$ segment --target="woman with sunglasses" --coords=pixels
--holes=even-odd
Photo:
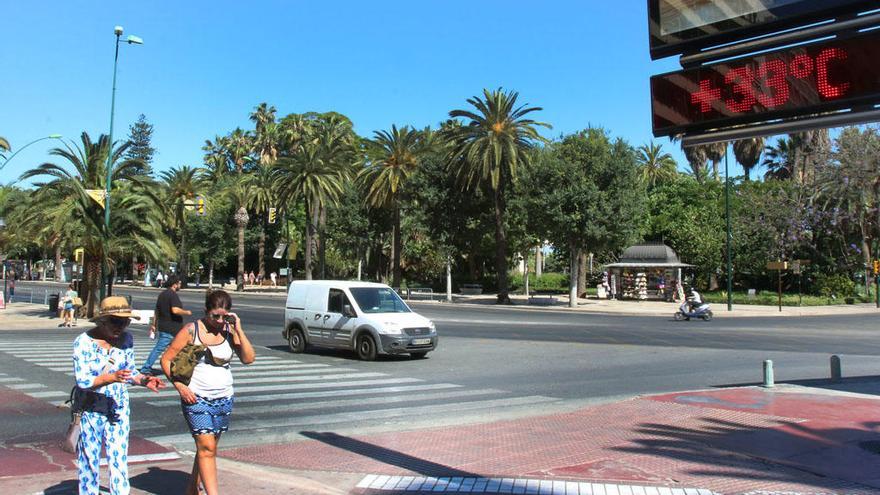
[[[79,480],[79,494],[84,495],[98,495],[100,487],[99,466],[102,443],[107,453],[110,476],[110,493],[114,495],[127,495],[130,491],[127,466],[130,406],[127,385],[142,385],[157,393],[164,385],[161,379],[140,374],[135,366],[132,335],[125,330],[134,316],[125,297],[111,296],[101,302],[98,315],[91,320],[97,323],[95,327],[81,334],[75,339],[73,356],[76,385],[73,394],[72,410],[81,413],[81,434],[77,445]]]
[[[176,336],[162,357],[161,362],[164,373],[171,379],[171,363],[180,351],[189,343],[206,346],[206,351],[195,367],[189,385],[175,380],[174,385],[180,394],[183,412],[196,444],[196,456],[189,485],[186,493],[197,495],[200,481],[207,495],[217,495],[218,485],[215,458],[220,435],[228,429],[233,403],[233,378],[229,365],[235,353],[242,364],[252,364],[255,359],[254,350],[243,330],[240,318],[231,312],[232,300],[227,292],[217,289],[206,296],[205,317],[183,327]]]

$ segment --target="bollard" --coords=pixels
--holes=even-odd
[[[832,355],[830,358],[830,366],[831,380],[834,382],[839,382],[842,377],[842,372],[841,361],[840,357],[836,355]]]
[[[774,377],[773,364],[772,360],[765,360],[763,363],[763,382],[762,386],[766,388],[770,388],[774,387]]]
[[[44,293],[44,305],[47,305],[48,303],[48,290],[45,290]]]

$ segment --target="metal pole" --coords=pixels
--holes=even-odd
[[[728,173],[728,152],[729,146],[726,146],[725,151],[725,200],[726,222],[726,235],[727,269],[727,310],[732,312],[732,264],[731,241],[730,185]]]
[[[774,387],[775,383],[773,365],[773,360],[765,360],[763,363],[763,381],[762,386],[766,388],[770,388]]]
[[[289,288],[292,281],[292,276],[290,266],[290,253],[291,248],[289,226],[286,216],[286,207],[283,213],[283,219],[285,227],[285,237],[287,241],[286,265],[287,281],[287,287]]]
[[[778,269],[778,299],[779,311],[782,312],[782,282],[781,277],[782,273],[782,269]]]
[[[110,198],[112,174],[111,166],[112,164],[113,140],[113,134],[115,107],[115,100],[119,43],[121,32],[117,31],[116,36],[113,76],[109,138],[107,153],[105,189],[104,208],[105,206],[104,225],[103,254],[101,272],[100,299],[103,300],[105,296],[105,284],[107,284],[107,291],[109,291],[109,280],[107,279],[108,267],[107,261],[109,254],[110,214]]]
[[[448,256],[446,266],[446,298],[447,302],[452,302],[452,285],[451,264],[451,260]]]

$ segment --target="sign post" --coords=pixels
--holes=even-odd
[[[873,260],[873,270],[875,281],[875,287],[876,307],[880,309],[880,277],[877,276],[880,275],[880,260]]]
[[[776,270],[778,275],[778,301],[779,311],[782,312],[782,271],[788,269],[788,263],[784,261],[778,261],[776,262],[768,262],[766,266],[767,270]]]

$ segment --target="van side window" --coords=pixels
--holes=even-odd
[[[343,291],[338,289],[330,289],[328,297],[328,307],[327,311],[333,313],[337,313],[342,314],[344,305],[350,304],[349,300]]]

